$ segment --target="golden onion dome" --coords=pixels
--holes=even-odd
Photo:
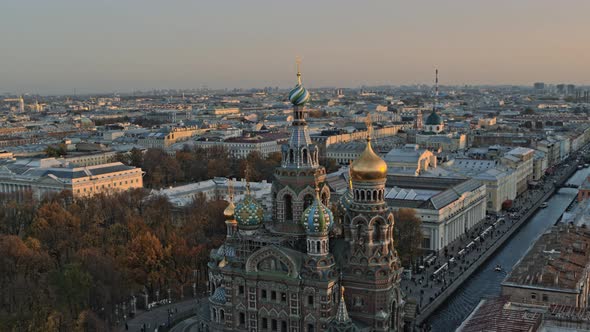
[[[351,176],[353,180],[360,181],[368,181],[385,179],[387,175],[387,163],[372,150],[370,137],[369,138],[365,149],[358,159],[353,162],[351,166]]]
[[[235,211],[235,206],[232,200],[231,202],[231,199],[228,205],[224,210],[223,213],[226,219],[226,220],[230,220],[234,219]]]

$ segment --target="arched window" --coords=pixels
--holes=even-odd
[[[288,194],[284,196],[284,202],[285,220],[288,221],[292,221],[293,219],[293,214],[292,199],[291,195],[288,195]]]
[[[373,200],[376,200],[374,201],[378,200],[378,194],[377,190],[374,190],[373,193]]]
[[[380,241],[380,237],[381,233],[380,225],[377,223],[376,222],[373,226],[372,239],[373,243],[376,243]]]
[[[365,199],[365,191],[363,190],[359,193],[361,193],[361,201],[364,201]]]
[[[302,151],[303,157],[303,163],[308,163],[308,154],[307,149],[303,149]]]
[[[394,330],[395,328],[396,330],[397,322],[397,306],[395,301],[393,301],[391,311],[391,316],[390,329]]]
[[[320,246],[320,242],[318,242],[320,241],[316,242],[316,253],[320,253],[321,251]]]
[[[312,204],[314,199],[312,195],[310,194],[306,194],[304,197],[304,204],[303,208],[304,210]]]
[[[220,322],[222,322],[223,323],[225,319],[224,311],[222,308],[220,311]]]
[[[294,159],[293,150],[291,149],[289,149],[289,161],[290,163],[294,163]]]

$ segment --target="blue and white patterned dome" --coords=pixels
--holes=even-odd
[[[236,205],[234,214],[237,221],[240,229],[256,228],[262,224],[264,211],[262,205],[253,198],[249,192],[248,192],[245,197],[243,201],[242,201]]]
[[[226,302],[226,296],[225,287],[221,286],[217,288],[216,288],[214,293],[210,298],[211,301],[218,304],[225,304]]]
[[[301,79],[301,75],[298,71],[297,75],[298,77],[298,82],[296,86],[290,91],[289,95],[289,99],[292,104],[296,106],[300,106],[303,105],[309,101],[310,97],[310,93],[303,87]]]
[[[331,229],[333,222],[333,215],[330,209],[323,204],[319,198],[319,194],[316,194],[316,198],[312,204],[304,211],[301,218],[301,222],[304,228],[307,233],[324,233]]]

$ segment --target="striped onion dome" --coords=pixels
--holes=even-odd
[[[298,82],[296,86],[290,91],[289,95],[289,99],[292,104],[296,106],[301,106],[308,102],[310,98],[310,93],[303,87],[301,79],[301,73],[298,72],[297,74],[298,80]]]
[[[260,203],[256,201],[249,192],[245,196],[244,200],[238,203],[235,208],[235,218],[238,223],[238,227],[241,229],[256,228],[262,224],[264,211]]]
[[[329,208],[324,205],[321,201],[319,197],[319,190],[316,190],[316,198],[312,204],[304,211],[302,215],[301,220],[302,225],[307,233],[325,233],[332,227],[333,223],[333,215]]]

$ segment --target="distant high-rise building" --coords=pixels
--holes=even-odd
[[[563,94],[565,91],[565,84],[558,84],[557,86],[556,84],[557,93]]]
[[[574,95],[576,90],[576,86],[573,84],[568,84],[566,87],[566,93],[569,95]]]
[[[533,86],[535,90],[544,90],[545,88],[545,83],[543,82],[535,82]]]

